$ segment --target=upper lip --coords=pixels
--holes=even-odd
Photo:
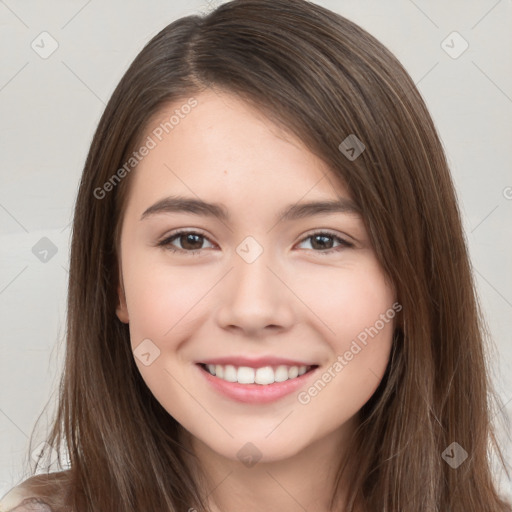
[[[201,361],[200,364],[223,365],[232,365],[238,367],[242,366],[247,367],[258,368],[268,366],[278,366],[282,365],[287,366],[314,366],[314,364],[303,361],[277,357],[263,357],[253,358],[245,356],[237,356],[235,357],[232,356],[228,357],[223,357],[213,358]]]

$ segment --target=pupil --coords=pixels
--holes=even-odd
[[[320,242],[320,249],[330,248],[332,247],[325,247],[326,243],[325,241],[333,238],[329,236],[318,235],[314,235],[313,239],[315,242],[318,240],[322,240],[322,242]],[[331,245],[333,244],[328,244],[327,242],[327,245]],[[313,247],[315,244],[315,243],[313,243]]]
[[[201,237],[201,235],[191,234],[186,234],[188,235],[184,235],[186,241],[183,245],[183,247],[188,248],[193,250],[201,247],[201,243],[196,240]],[[193,247],[186,247],[189,243],[189,241],[192,246]],[[194,241],[196,244],[199,243],[199,247],[195,246],[194,245]]]

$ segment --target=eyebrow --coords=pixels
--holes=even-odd
[[[180,196],[169,196],[160,200],[145,210],[141,216],[141,220],[157,214],[172,213],[187,213],[215,218],[229,223],[230,216],[226,208],[222,204],[206,202],[199,199]],[[361,212],[358,206],[350,199],[341,197],[336,200],[299,203],[292,204],[287,206],[280,211],[277,216],[277,221],[290,221],[323,214],[341,213],[350,214],[361,216]]]

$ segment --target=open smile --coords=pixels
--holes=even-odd
[[[286,365],[255,367],[227,365],[217,365],[198,363],[197,366],[208,383],[221,393],[237,401],[248,403],[267,403],[283,397],[295,391],[305,383],[318,367],[318,365],[287,366]]]

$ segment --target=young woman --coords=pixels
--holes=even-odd
[[[5,510],[100,511],[304,511],[328,512],[511,511],[496,491],[489,456],[500,455],[490,419],[494,400],[486,364],[483,327],[452,181],[438,135],[420,94],[398,60],[367,32],[332,11],[302,0],[236,0],[223,5],[206,17],[190,16],[170,24],[148,43],[123,77],[104,111],[85,164],[74,215],[69,288],[67,353],[58,410],[46,451],[65,449],[69,462],[58,471],[31,477],[4,498]]]

